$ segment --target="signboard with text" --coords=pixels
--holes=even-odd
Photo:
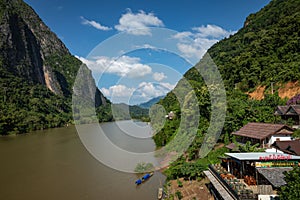
[[[266,161],[271,160],[290,160],[292,159],[292,155],[275,154],[269,154],[271,155],[264,156],[260,156],[259,159],[260,160]]]
[[[257,162],[255,163],[255,167],[260,168],[278,167],[292,167],[298,165],[298,161],[270,161],[268,162]]]

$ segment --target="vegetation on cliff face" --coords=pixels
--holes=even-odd
[[[219,141],[227,142],[231,139],[230,134],[249,122],[277,122],[280,120],[273,115],[276,106],[285,104],[288,99],[280,99],[277,92],[278,85],[292,81],[300,81],[300,31],[300,1],[296,0],[273,0],[269,4],[256,14],[251,14],[246,20],[244,27],[235,34],[219,42],[209,49],[208,53],[218,67],[224,83],[227,98],[226,107],[227,108],[225,122]],[[198,99],[198,104],[200,112],[199,124],[196,137],[185,155],[190,160],[197,160],[201,155],[199,151],[204,142],[211,120],[211,95],[209,91],[210,86],[205,83],[197,68],[201,67],[201,60],[197,65],[188,71],[184,76],[189,82]],[[177,113],[177,118],[173,120],[167,120],[164,126],[154,137],[157,146],[163,146],[173,139],[178,131],[180,124],[180,116],[181,110],[179,101],[173,91],[180,90],[180,84],[178,84],[174,90],[158,103],[164,107],[167,112],[173,111]],[[261,101],[250,99],[247,93],[252,91],[258,86],[266,86],[264,97]],[[177,168],[176,163],[169,168],[169,173],[174,174]],[[274,94],[271,93],[271,83],[274,82]],[[214,143],[217,138],[212,138],[205,141]]]
[[[1,89],[0,94],[0,134],[23,133],[34,130],[62,126],[72,122],[72,115],[71,102],[73,85],[78,71],[81,66],[86,68],[78,59],[71,55],[66,47],[57,37],[42,21],[30,6],[26,4],[21,0],[0,0],[0,85]],[[109,102],[97,88],[95,91],[95,102],[98,112],[103,115],[97,114],[100,121],[110,120],[110,114],[107,109]],[[87,87],[95,87],[94,81],[91,75],[87,77],[89,83]]]

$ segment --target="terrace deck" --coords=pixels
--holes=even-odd
[[[236,200],[236,198],[233,198],[221,184],[214,176],[211,172],[207,170],[208,171],[204,171],[204,173],[208,178],[212,184],[224,199],[229,200]]]

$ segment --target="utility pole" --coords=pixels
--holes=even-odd
[[[271,82],[271,92],[272,96],[274,94],[273,87],[273,83],[275,82]]]

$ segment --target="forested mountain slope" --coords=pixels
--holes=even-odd
[[[286,83],[291,83],[295,87],[299,87],[300,73],[300,0],[272,0],[270,3],[258,12],[247,17],[243,27],[235,34],[218,42],[209,49],[207,56],[209,55],[217,66],[219,70],[225,86],[227,99],[226,105],[227,109],[225,123],[222,132],[221,139],[228,141],[229,135],[250,121],[255,122],[278,122],[278,119],[273,114],[275,107],[280,104],[284,104],[286,99],[280,99],[277,92],[280,87]],[[213,144],[219,137],[204,139],[211,120],[211,98],[209,89],[198,70],[206,66],[203,58],[196,66],[192,68],[184,75],[185,79],[189,81],[198,99],[198,103],[200,114],[199,125],[197,135],[191,148],[189,149],[190,157],[197,156],[197,152],[202,144],[210,141]],[[166,125],[153,137],[158,146],[163,146],[171,140],[177,132],[180,125],[181,106],[174,92],[183,87],[180,80],[175,89],[158,103],[165,107],[166,112],[174,111],[178,115],[175,119],[167,121]],[[263,93],[264,98],[261,100],[252,99],[247,95],[258,87],[264,87]],[[271,82],[274,87],[274,93],[272,96],[271,87]]]
[[[292,81],[298,81],[300,78],[300,0],[273,0],[260,11],[247,17],[243,28],[234,35],[221,41],[208,50],[208,52],[218,66],[227,87],[232,89],[236,86],[243,91],[249,91],[260,85],[265,85],[270,88],[270,82],[279,83],[284,83]]]

